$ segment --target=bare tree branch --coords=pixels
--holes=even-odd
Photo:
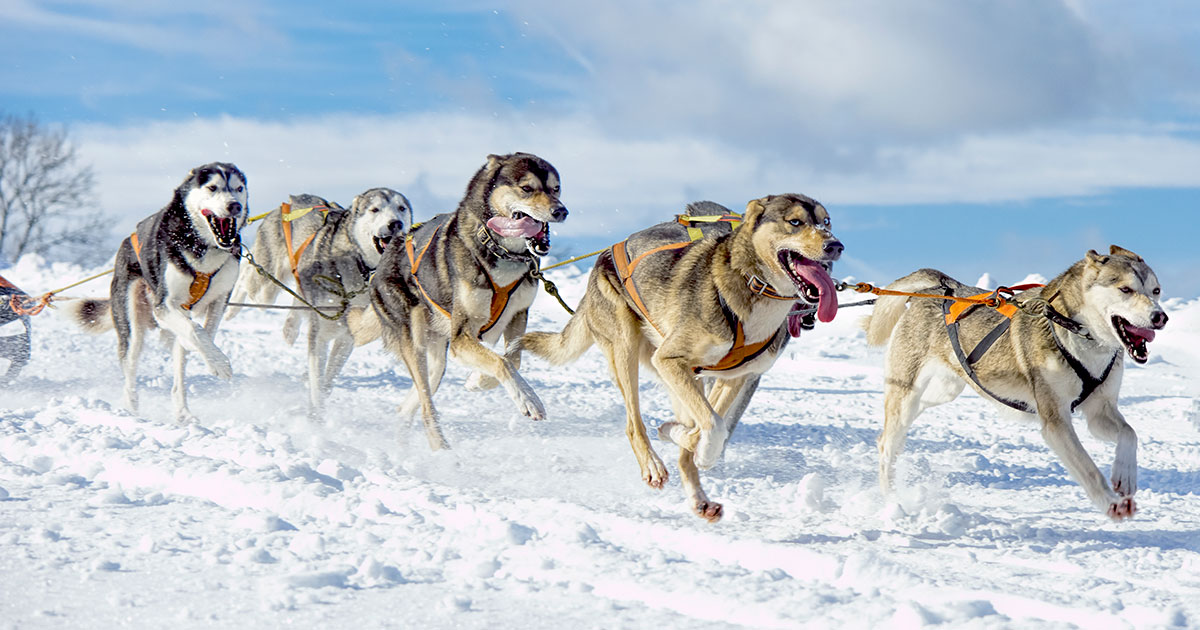
[[[32,115],[18,116],[5,114],[0,119],[0,257],[14,260],[27,253],[37,253],[53,259],[90,261],[98,258],[95,247],[104,236],[106,227],[102,218],[95,215],[93,171],[90,166],[80,164],[75,146],[69,141],[66,130],[44,127]]]

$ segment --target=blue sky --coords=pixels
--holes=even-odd
[[[1158,270],[1168,296],[1200,296],[1200,133],[1200,9],[1184,1],[1147,3],[1034,0],[983,2],[856,0],[844,2],[678,2],[345,3],[258,1],[192,3],[10,0],[0,4],[0,35],[7,44],[0,70],[0,108],[67,125],[99,177],[98,210],[113,218],[113,245],[139,218],[159,208],[189,167],[216,159],[237,162],[249,175],[252,211],[265,211],[291,193],[311,192],[345,202],[360,190],[385,184],[409,194],[419,217],[450,210],[486,154],[523,150],[542,154],[559,168],[571,217],[554,238],[557,254],[589,251],[672,215],[690,200],[708,198],[736,208],[763,194],[802,191],[826,203],[848,251],[837,272],[881,283],[920,267],[934,266],[970,282],[986,271],[999,282],[1017,282],[1031,272],[1050,277],[1091,249],[1117,242],[1142,254]]]

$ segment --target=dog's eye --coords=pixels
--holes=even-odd
[[[215,185],[210,185],[206,188],[211,192],[216,192],[217,190],[217,186]]]
[[[801,226],[803,222],[799,219],[792,219],[787,222],[790,224],[797,227]]]
[[[1153,295],[1157,297],[1158,296],[1161,294],[1161,289],[1159,288],[1155,288],[1152,293],[1153,293]]]
[[[552,188],[552,192],[556,195],[558,195],[560,192],[560,187],[558,186],[556,186]]]
[[[1123,286],[1118,289],[1124,294],[1131,294],[1134,292],[1132,288],[1127,286]]]
[[[524,185],[520,187],[522,191],[527,194],[533,192],[533,188],[528,185]]]
[[[377,213],[381,210],[377,207],[371,207],[369,211],[372,213]]]
[[[238,186],[236,190],[239,194],[240,193],[244,191],[244,187],[242,186]]]

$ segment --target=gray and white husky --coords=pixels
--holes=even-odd
[[[183,423],[196,420],[186,404],[185,352],[197,352],[215,376],[227,380],[233,375],[230,360],[213,342],[237,276],[241,243],[240,232],[246,221],[248,196],[246,177],[234,164],[215,162],[193,169],[175,190],[169,205],[138,223],[135,233],[123,240],[116,255],[109,300],[84,299],[73,306],[74,315],[84,328],[96,332],[115,327],[118,338],[118,355],[124,374],[124,405],[135,413],[138,406],[136,369],[146,330],[162,327],[165,337],[173,340],[174,380],[172,391],[176,419]],[[204,321],[202,326],[193,321],[194,316]]]
[[[349,357],[355,344],[347,322],[351,310],[360,312],[371,305],[367,285],[389,243],[401,242],[412,225],[411,203],[400,193],[386,188],[374,188],[355,197],[348,211],[329,215],[297,260],[296,273],[301,293],[312,305],[325,308],[332,315],[343,315],[332,320],[311,311],[294,311],[289,317],[290,322],[306,316],[308,323],[308,378],[310,397],[310,417],[319,417],[333,382]],[[296,333],[285,324],[285,337],[291,343]]]
[[[1149,360],[1147,345],[1169,319],[1159,304],[1161,289],[1154,271],[1136,254],[1113,244],[1108,256],[1092,251],[1044,286],[1020,293],[1012,299],[1030,308],[1013,309],[1010,319],[994,308],[974,307],[955,319],[949,301],[901,297],[881,297],[864,323],[868,344],[888,344],[885,369],[884,427],[878,439],[881,486],[886,494],[892,487],[893,467],[912,423],[924,409],[956,399],[967,384],[1002,409],[1015,411],[1020,418],[1039,419],[1043,438],[1098,508],[1115,520],[1130,518],[1137,511],[1133,496],[1137,489],[1136,434],[1116,407],[1123,373],[1123,352],[1139,364]],[[967,286],[937,271],[925,268],[893,282],[887,289],[961,296],[987,294],[983,289]],[[1091,434],[1116,445],[1110,485],[1083,448],[1071,423],[1071,413],[1077,408],[1083,411]]]

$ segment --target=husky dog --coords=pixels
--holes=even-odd
[[[170,204],[138,223],[135,233],[123,240],[116,255],[109,300],[80,300],[72,310],[83,328],[98,332],[114,326],[118,337],[118,354],[125,376],[124,405],[134,413],[138,406],[136,370],[145,332],[159,325],[167,339],[173,339],[174,379],[172,393],[176,418],[181,422],[196,421],[186,403],[185,355],[188,350],[199,354],[213,374],[222,379],[232,378],[230,359],[213,342],[237,275],[241,243],[240,231],[246,221],[248,192],[245,175],[233,164],[216,162],[195,168],[175,190]],[[203,317],[203,327],[193,322],[193,316]]]
[[[414,385],[400,408],[401,417],[411,417],[419,406],[431,449],[447,448],[432,401],[444,373],[447,353],[484,375],[482,385],[502,384],[520,412],[539,421],[545,416],[543,404],[519,373],[520,354],[501,356],[487,347],[503,336],[509,342],[525,332],[528,311],[537,291],[533,274],[539,257],[550,251],[549,223],[563,221],[569,213],[560,200],[560,176],[550,163],[532,154],[516,153],[502,156],[492,154],[472,178],[456,211],[436,216],[409,233],[403,245],[388,246],[369,288],[373,308],[351,323],[358,342],[382,335],[386,347],[405,363]]]
[[[12,382],[16,378],[23,367],[29,362],[31,355],[31,332],[30,317],[17,312],[13,307],[15,301],[29,299],[28,295],[0,275],[0,359],[8,362],[7,368],[0,380],[0,384]]]
[[[316,307],[329,306],[345,315],[351,308],[360,311],[370,305],[367,284],[389,242],[403,237],[412,224],[412,207],[401,193],[386,188],[374,188],[355,197],[348,211],[329,214],[325,222],[314,234],[311,244],[300,253],[295,271],[301,294]],[[321,415],[324,400],[354,347],[346,316],[331,320],[308,310],[308,377],[310,392],[310,415],[315,418]]]
[[[251,258],[276,278],[295,286],[296,269],[299,257],[308,246],[317,230],[325,224],[328,218],[347,211],[338,204],[312,194],[289,195],[289,200],[263,217],[250,250]],[[263,304],[273,304],[280,290],[279,286],[263,276],[250,264],[241,268],[230,302],[240,303],[247,300]],[[288,340],[289,345],[294,342],[298,321],[289,321],[291,336]],[[226,315],[231,318],[241,311],[241,307],[231,306]],[[285,326],[285,338],[288,337],[289,328]]]
[[[886,494],[892,488],[894,463],[905,442],[907,430],[924,409],[954,400],[967,384],[1000,407],[1040,421],[1042,436],[1092,502],[1114,520],[1129,518],[1136,512],[1136,434],[1116,407],[1123,371],[1122,350],[1138,364],[1148,361],[1148,344],[1169,319],[1159,305],[1160,285],[1152,269],[1136,254],[1113,244],[1108,256],[1092,251],[1046,285],[1020,293],[1013,299],[1027,308],[1008,307],[1008,311],[976,307],[956,316],[949,301],[882,296],[864,323],[868,344],[888,344],[885,372],[884,427],[878,439],[881,487]],[[923,269],[895,281],[887,289],[958,296],[987,295],[985,290],[964,285],[936,270]],[[1091,434],[1116,444],[1111,488],[1079,442],[1070,415],[1077,407],[1083,411]]]
[[[835,287],[827,269],[841,254],[844,245],[833,236],[828,212],[819,202],[800,194],[782,194],[749,201],[739,226],[726,234],[693,240],[679,238],[678,223],[661,224],[635,234],[598,256],[578,309],[561,333],[528,332],[515,346],[559,365],[575,360],[594,343],[603,350],[626,407],[626,432],[646,484],[661,490],[668,478],[667,468],[648,442],[638,403],[638,362],[662,379],[672,401],[676,421],[664,423],[657,433],[680,447],[679,467],[694,513],[714,523],[722,517],[722,505],[709,499],[701,487],[698,469],[712,467],[719,459],[735,422],[748,403],[759,376],[771,367],[791,332],[798,335],[801,324],[790,314],[796,301],[816,304],[817,319],[831,322],[837,311]],[[706,398],[700,377],[715,379]]]

